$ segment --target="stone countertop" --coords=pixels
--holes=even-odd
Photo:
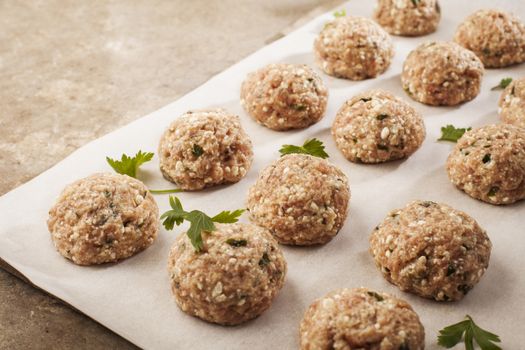
[[[84,144],[128,123],[173,101],[304,20],[341,4],[343,0],[227,0],[217,1],[193,0],[141,0],[137,1],[113,0],[100,1],[41,0],[37,1],[0,1],[0,180],[0,195],[22,184],[50,167]],[[134,345],[44,292],[33,287],[5,271],[0,270],[0,349],[135,349]]]

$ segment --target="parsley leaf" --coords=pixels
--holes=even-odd
[[[438,340],[438,344],[446,348],[451,348],[460,342],[464,338],[465,350],[474,349],[474,340],[482,350],[500,350],[502,349],[497,345],[493,343],[502,341],[500,339],[497,335],[482,329],[477,325],[469,315],[466,315],[466,320],[460,322],[446,327],[439,331]]]
[[[192,150],[192,154],[197,158],[203,154],[204,152],[203,148],[197,144],[194,144]]]
[[[412,0],[413,5],[417,7],[420,2],[422,1],[420,0]]]
[[[244,213],[245,209],[237,209],[239,210],[231,211],[223,211],[212,218],[213,223],[214,222],[221,223],[233,223],[237,222],[239,217]]]
[[[465,132],[470,130],[472,129],[471,127],[465,128],[457,128],[450,124],[446,126],[441,128],[442,135],[441,136],[438,140],[439,141],[447,141],[456,142],[462,137]]]
[[[512,78],[508,77],[507,78],[503,78],[498,85],[497,85],[490,89],[492,90],[492,91],[501,89],[505,89],[513,80]]]
[[[335,18],[344,17],[347,15],[346,10],[347,9],[342,9],[338,11],[335,11],[333,14],[333,15]]]
[[[283,145],[279,151],[282,157],[287,154],[306,154],[324,159],[328,158],[330,156],[324,151],[325,147],[321,141],[315,138],[308,140],[302,146],[288,145]]]
[[[210,217],[202,211],[194,210],[188,212],[184,210],[180,201],[177,197],[170,196],[169,201],[171,209],[161,215],[160,219],[165,221],[161,222],[167,230],[172,230],[176,224],[178,226],[187,220],[190,224],[187,234],[193,246],[198,253],[203,249],[203,246],[202,232],[211,232],[216,230],[215,222],[220,223],[233,223],[237,222],[239,217],[244,211],[243,209],[232,211],[223,211],[213,217]]]
[[[136,178],[137,171],[140,166],[145,163],[149,161],[154,157],[154,153],[148,152],[143,153],[143,152],[139,150],[134,157],[130,157],[123,153],[120,161],[107,157],[105,158],[109,164],[117,173],[127,175],[131,177]]]

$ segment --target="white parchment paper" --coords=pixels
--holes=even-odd
[[[449,123],[459,127],[476,126],[498,122],[497,103],[500,92],[489,91],[502,77],[525,77],[525,65],[486,72],[480,95],[473,102],[450,108],[425,106],[410,100],[401,89],[400,76],[402,64],[408,53],[423,41],[450,40],[460,20],[479,8],[501,8],[525,17],[524,1],[464,0],[440,0],[443,16],[438,32],[422,38],[394,38],[396,54],[390,69],[377,79],[355,82],[322,76],[330,91],[328,111],[321,122],[305,130],[289,132],[271,131],[253,122],[239,105],[240,84],[248,72],[272,62],[306,63],[313,66],[312,44],[315,36],[332,15],[325,14],[282,39],[260,50],[174,103],[84,146],[43,174],[0,198],[0,257],[26,276],[36,285],[55,295],[139,346],[150,349],[291,349],[298,348],[298,326],[304,311],[313,300],[336,288],[365,286],[397,295],[408,300],[419,314],[425,327],[427,349],[437,349],[436,340],[437,331],[444,326],[461,320],[466,313],[472,315],[478,323],[500,335],[505,349],[525,349],[525,202],[500,208],[474,200],[453,187],[448,180],[444,165],[453,144],[437,142],[441,127]],[[253,184],[260,170],[278,157],[278,150],[283,143],[300,144],[308,137],[317,137],[325,142],[331,161],[340,166],[349,177],[352,195],[348,220],[337,237],[327,245],[313,248],[283,247],[289,268],[285,286],[269,310],[257,319],[237,327],[222,327],[206,323],[181,312],[172,299],[166,267],[168,252],[181,228],[169,233],[162,228],[154,245],[138,255],[117,264],[94,267],[79,267],[62,258],[54,249],[46,225],[48,210],[66,184],[95,172],[110,171],[104,156],[119,157],[122,153],[133,154],[139,150],[156,151],[160,136],[170,122],[188,109],[221,106],[240,115],[244,126],[254,143],[255,161],[246,178],[236,184],[194,193],[181,193],[180,197],[185,207],[199,209],[214,214],[222,210],[244,207],[248,187]],[[401,292],[382,278],[367,250],[369,234],[391,209],[401,207],[414,198],[444,202],[473,216],[488,232],[493,244],[490,266],[482,281],[459,303],[438,303]],[[420,150],[407,160],[381,165],[360,165],[347,162],[336,148],[329,132],[335,113],[346,99],[357,93],[372,88],[383,88],[410,101],[424,116],[428,136]],[[140,178],[151,188],[171,188],[171,184],[162,179],[156,157],[140,171]],[[375,1],[353,0],[344,6],[348,13],[370,17]],[[168,210],[168,196],[156,196],[161,212]]]

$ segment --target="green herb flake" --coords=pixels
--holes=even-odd
[[[491,154],[487,154],[483,157],[482,162],[485,164],[491,161]]]
[[[225,242],[231,246],[236,247],[243,247],[247,246],[247,240],[243,239],[236,239],[230,238]]]
[[[197,158],[201,156],[204,152],[203,148],[197,144],[194,144],[192,150],[192,154]]]
[[[367,102],[371,101],[373,99],[371,98],[361,98],[360,101],[362,101],[366,103]]]
[[[483,54],[487,56],[490,55],[491,51],[490,53],[490,49],[486,48],[483,48],[482,51]]]
[[[448,265],[447,269],[447,273],[446,275],[447,277],[450,276],[456,272],[456,269],[454,265],[450,264],[451,265]]]
[[[160,218],[166,230],[172,230],[176,224],[178,226],[187,220],[190,224],[187,234],[196,252],[200,252],[204,248],[202,237],[202,232],[211,232],[216,230],[214,223],[233,223],[238,221],[238,217],[244,212],[244,209],[232,211],[224,211],[211,218],[203,212],[198,210],[193,210],[189,212],[184,210],[180,201],[177,197],[170,196],[169,199],[170,206],[172,209],[162,214]]]
[[[258,263],[259,265],[259,266],[263,267],[269,264],[270,262],[269,256],[268,256],[267,252],[264,252],[261,258]]]
[[[431,201],[425,201],[421,202],[418,204],[424,207],[428,207],[427,208],[431,206],[432,205],[436,204],[435,202]]]
[[[149,161],[154,157],[154,153],[148,152],[143,153],[140,149],[133,158],[123,153],[120,161],[107,157],[105,158],[108,163],[117,173],[130,176],[136,179],[137,171],[141,165]]]
[[[380,114],[376,116],[376,119],[381,121],[389,117],[389,115],[385,114]]]
[[[283,145],[279,151],[282,156],[289,154],[306,154],[324,159],[328,158],[329,156],[325,151],[325,147],[321,141],[315,138],[306,141],[302,146],[288,145]]]
[[[377,148],[380,150],[388,151],[389,149],[389,147],[385,145],[379,144],[378,143]]]
[[[455,324],[446,327],[439,331],[438,340],[439,345],[446,348],[452,348],[463,340],[465,344],[465,349],[472,350],[474,349],[474,340],[482,350],[501,350],[501,347],[500,347],[494,343],[501,343],[500,337],[479,327],[469,315],[466,315],[465,320]]]
[[[472,129],[471,127],[465,128],[457,128],[452,125],[449,124],[444,127],[441,128],[441,132],[442,134],[438,141],[445,141],[456,142],[462,137],[464,133]]]
[[[422,0],[411,0],[413,4],[413,5],[417,7],[418,5],[421,1]]]
[[[381,295],[376,292],[372,291],[367,291],[367,294],[372,297],[373,297],[379,302],[384,301],[384,299]]]
[[[491,89],[492,91],[496,90],[505,89],[513,80],[512,78],[509,77],[501,79],[500,83],[492,88]]]
[[[347,9],[342,9],[338,11],[335,11],[333,14],[333,15],[335,18],[344,17],[347,15],[346,10]]]
[[[306,105],[298,104],[293,104],[292,103],[291,108],[297,111],[304,111],[308,108],[307,107]]]
[[[491,187],[487,195],[489,196],[487,197],[492,197],[496,195],[499,190],[499,187],[495,186]]]

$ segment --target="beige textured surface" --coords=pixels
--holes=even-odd
[[[261,46],[298,20],[340,4],[342,0],[275,0],[260,2],[255,0],[195,1],[142,0],[133,2],[119,1],[88,2],[48,0],[25,2],[4,1],[0,3],[0,117],[0,195],[5,193],[47,169],[82,145],[174,100]],[[0,349],[52,348],[57,349],[104,349],[109,348],[130,349],[134,346],[53,298],[0,270]]]

